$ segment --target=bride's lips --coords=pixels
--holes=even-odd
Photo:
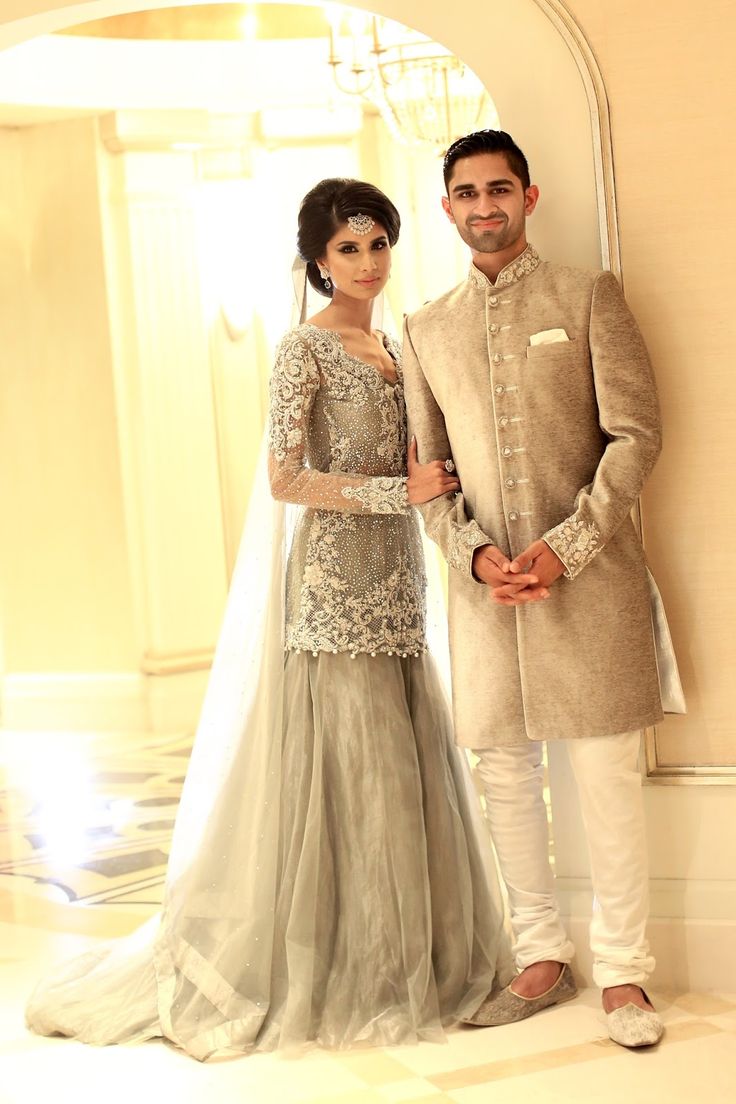
[[[362,285],[367,286],[371,286],[378,282],[379,278],[377,276],[376,278],[363,280],[357,280],[356,282]]]

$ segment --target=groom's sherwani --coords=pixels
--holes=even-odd
[[[613,274],[546,264],[530,246],[491,283],[474,265],[465,283],[407,318],[403,356],[410,425],[418,440],[420,462],[452,456],[464,493],[442,497],[422,508],[428,534],[441,546],[450,566],[449,613],[456,737],[461,745],[478,748],[536,740],[619,734],[652,724],[662,717],[645,560],[629,514],[660,451],[660,423],[654,379],[642,339]],[[490,542],[512,557],[542,536],[567,566],[547,600],[511,608],[492,603],[488,588],[471,576],[472,551]]]

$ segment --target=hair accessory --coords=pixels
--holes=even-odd
[[[361,236],[366,235],[371,232],[375,225],[374,219],[367,215],[361,213],[348,217],[347,224],[354,233]]]

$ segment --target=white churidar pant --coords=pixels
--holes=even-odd
[[[645,932],[648,913],[648,861],[640,775],[638,767],[639,733],[565,740],[575,778],[589,847],[594,898],[590,931],[594,982],[602,988],[629,983],[643,985],[654,968]],[[508,891],[517,967],[521,970],[535,962],[547,960],[569,962],[575,952],[561,922],[549,859],[549,829],[543,793],[542,743],[532,742],[525,746],[488,749],[475,752],[479,759],[477,769],[484,785],[488,819],[503,878]]]

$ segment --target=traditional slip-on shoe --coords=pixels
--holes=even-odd
[[[565,963],[558,978],[550,988],[539,996],[530,998],[519,995],[512,990],[510,985],[500,991],[492,992],[483,1002],[472,1016],[464,1018],[461,1022],[475,1026],[483,1027],[498,1026],[523,1020],[548,1007],[574,998],[577,994],[577,990],[570,967]]]
[[[637,1047],[654,1045],[660,1041],[664,1033],[664,1025],[659,1015],[654,1011],[646,1011],[631,1003],[627,1004],[606,1014],[606,1022],[610,1038],[619,1045],[626,1047]],[[650,1004],[647,994],[642,991],[645,998]]]

